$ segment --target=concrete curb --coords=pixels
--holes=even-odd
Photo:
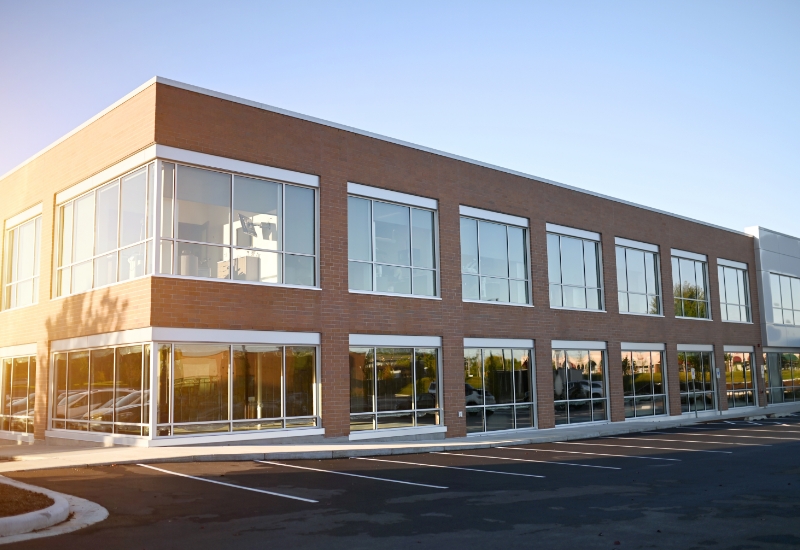
[[[0,538],[23,534],[53,526],[66,520],[70,512],[69,504],[65,497],[58,493],[23,483],[5,477],[0,475],[0,482],[9,485],[30,491],[46,495],[55,501],[52,505],[44,509],[9,517],[0,518]]]

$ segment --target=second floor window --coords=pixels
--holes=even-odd
[[[660,286],[659,275],[658,253],[634,248],[616,245],[616,255],[619,301],[620,313],[631,313],[657,315],[661,314]]]
[[[548,268],[550,288],[550,307],[561,307],[575,309],[602,310],[603,306],[601,283],[600,256],[600,244],[596,241],[570,236],[548,233],[547,239]]]
[[[772,296],[773,318],[773,322],[777,324],[796,325],[800,325],[800,279],[798,278],[770,273],[770,287]]]
[[[39,284],[40,262],[41,216],[36,217],[6,231],[6,265],[4,277],[4,292],[3,303],[4,309],[27,306],[38,303],[38,290]]]
[[[707,264],[705,260],[699,258],[676,256],[673,250],[672,263],[675,313],[676,317],[710,319]]]
[[[366,198],[350,196],[348,200],[348,236],[349,290],[407,295],[438,296],[435,242],[435,215],[431,210]]]
[[[747,270],[726,265],[718,265],[718,274],[719,284],[721,317],[723,321],[736,322],[751,322],[750,312],[749,293],[747,275]]]

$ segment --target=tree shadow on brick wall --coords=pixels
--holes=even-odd
[[[45,323],[48,341],[93,335],[121,330],[129,304],[129,300],[123,297],[111,295],[111,289],[103,291],[97,291],[76,295],[62,299],[57,313],[48,317]]]

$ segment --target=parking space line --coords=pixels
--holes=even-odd
[[[171,471],[144,464],[137,464],[138,466],[177,476],[224,486],[239,489],[275,496],[311,503],[318,503],[318,501],[290,495],[242,486],[189,475]]]
[[[383,478],[362,475],[336,471],[327,470],[281,463],[262,460],[257,460],[254,462],[299,469],[320,472],[340,475],[359,478],[396,483],[401,484],[417,486],[439,489],[448,489],[448,487],[419,483]]]
[[[527,448],[505,447],[497,447],[502,448],[536,452],[549,452],[557,454],[561,453],[574,454],[593,456],[616,457],[622,458],[643,459],[665,461],[681,461],[681,459],[670,458],[652,457],[638,456],[622,455],[602,453],[596,453],[572,451]],[[552,442],[556,444],[563,443],[565,442]]]
[[[709,453],[730,454],[734,454],[729,451],[701,450],[695,449],[671,448],[665,448],[642,446],[635,446],[611,444],[591,443],[562,442],[564,444],[576,445],[599,446],[611,447],[632,448],[666,451],[676,451],[699,452]]]
[[[527,474],[508,472],[504,472],[489,470],[459,467],[410,462],[389,460],[363,457],[352,457],[357,460],[362,460],[382,462],[398,464],[414,465],[418,466],[439,468],[488,473],[504,475],[539,478],[546,478],[542,475]]]
[[[685,442],[692,443],[708,444],[727,445],[750,446],[773,446],[770,444],[744,443],[730,442],[708,441],[686,440],[679,440],[656,438],[644,438],[640,437],[626,438],[619,438],[605,437],[602,439],[626,439],[640,441],[653,441],[676,442],[681,443]],[[656,432],[643,432],[647,434],[668,435],[693,435],[691,434]]]
[[[485,458],[514,461],[536,463],[551,464],[584,467],[605,469],[622,470],[618,467],[601,466],[572,463],[528,459],[524,459],[505,457],[500,457],[488,455],[479,455],[456,453],[432,452],[431,454],[453,455],[458,456],[481,458]]]
[[[731,428],[723,427],[719,428],[701,427],[687,426],[684,428],[693,430],[714,431],[740,431],[762,433],[790,433],[795,434],[800,433],[800,431],[796,430],[784,430],[772,431],[768,429],[750,428]]]
[[[800,438],[790,437],[765,436],[745,435],[736,435],[714,434],[706,434],[706,436],[711,437],[720,437],[758,439],[772,439],[781,440],[796,441],[800,441]],[[753,431],[751,430],[736,429],[730,428],[723,431]],[[766,433],[761,431],[758,433]]]

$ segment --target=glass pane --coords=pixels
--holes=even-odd
[[[417,349],[415,361],[415,383],[416,409],[430,409],[438,407],[438,355],[436,349]]]
[[[647,288],[645,275],[644,252],[632,249],[627,249],[627,272],[628,290],[635,293],[646,294]]]
[[[624,398],[624,406],[625,418],[631,418],[635,417],[635,401],[633,397],[629,398]]]
[[[719,290],[720,302],[723,304],[727,303],[729,299],[726,297],[725,274],[725,268],[722,266],[718,266],[718,278]],[[722,309],[723,320],[726,320],[726,313],[724,305],[721,309]]]
[[[560,251],[559,236],[551,234],[547,235],[548,270],[549,282],[552,283],[557,284],[561,283],[561,253]]]
[[[693,261],[686,259],[679,259],[680,264],[681,286],[681,296],[685,298],[697,298],[700,290],[695,277],[695,266]]]
[[[800,279],[796,278],[791,278],[791,284],[792,298],[793,308],[796,310],[800,310]]]
[[[399,348],[378,348],[376,351],[377,411],[388,411],[411,410],[413,406],[413,375],[412,371],[413,349]]]
[[[373,203],[375,236],[375,255],[376,261],[393,264],[406,266],[410,265],[410,243],[409,208],[377,201]],[[410,289],[405,293],[410,293]]]
[[[289,254],[284,254],[285,268],[285,280],[286,284],[292,284],[306,286],[315,286],[315,258],[312,256],[297,256]]]
[[[508,277],[508,249],[506,231],[506,226],[488,222],[480,221],[479,226],[480,260],[480,271],[482,275],[491,275],[503,277]]]
[[[158,407],[156,413],[158,423],[168,423],[170,420],[170,412],[171,392],[170,385],[171,377],[170,373],[171,369],[171,346],[168,344],[163,344],[159,346],[158,369]]]
[[[95,209],[95,194],[91,193],[74,201],[74,227],[75,231],[73,245],[73,251],[74,255],[73,260],[77,262],[92,257],[94,252],[94,231]]]
[[[281,399],[282,391],[281,387],[283,366],[282,348],[273,346],[233,346],[233,379],[232,383],[233,393],[232,415],[233,420],[250,419],[274,418],[282,416]]]
[[[268,283],[280,283],[281,263],[281,256],[279,253],[250,250],[233,249],[232,274],[233,280],[239,280]]]
[[[582,287],[570,287],[562,286],[564,299],[563,303],[564,307],[578,308],[585,309],[586,307],[586,290]]]
[[[704,262],[694,262],[695,271],[695,275],[698,289],[697,296],[698,299],[705,300],[707,299],[706,287],[705,266]]]
[[[519,279],[527,279],[527,266],[526,257],[527,259],[525,240],[525,232],[522,228],[507,226],[508,236],[509,277]]]
[[[374,396],[375,372],[373,350],[372,348],[350,348],[349,360],[350,372],[350,413],[370,412],[374,412]]]
[[[144,276],[146,270],[147,257],[146,256],[147,248],[145,242],[137,245],[124,249],[119,252],[119,280],[122,281]]]
[[[72,262],[73,238],[73,202],[71,202],[61,208],[61,229],[60,233],[61,239],[61,243],[59,261],[59,266],[67,265]]]
[[[121,191],[120,246],[124,246],[145,240],[147,235],[147,168],[122,178]]]
[[[681,282],[680,271],[680,266],[678,258],[671,258],[672,266],[672,271],[673,293],[676,299],[682,296]],[[680,314],[676,308],[676,315],[680,315]]]
[[[666,393],[663,377],[662,354],[661,352],[651,352],[651,360],[653,372],[653,388],[654,394],[662,394]]]
[[[552,353],[553,378],[554,386],[554,401],[562,401],[567,399],[568,393],[568,373],[565,361],[565,352],[562,350],[553,350]],[[558,405],[555,411],[559,410]]]
[[[79,420],[86,414],[89,409],[89,352],[83,351],[79,352],[69,353],[68,362],[67,387],[67,396],[59,405],[59,416],[65,417],[72,420]],[[66,426],[70,427],[70,423]]]
[[[622,368],[623,390],[623,395],[627,397],[635,395],[634,392],[634,369],[632,352],[624,351],[622,353]]]
[[[470,405],[484,405],[483,387],[482,362],[480,349],[465,349],[464,367],[465,395],[466,404],[469,408]]]
[[[628,294],[629,308],[629,312],[634,313],[639,313],[644,314],[648,313],[649,308],[648,305],[648,299],[646,295],[638,294]]]
[[[231,177],[227,174],[180,165],[177,174],[177,197],[176,206],[177,228],[177,238],[191,241],[221,244],[230,244],[231,186]],[[212,275],[199,275],[207,278]]]
[[[580,400],[572,401],[572,400],[567,403],[570,424],[578,423],[591,422],[592,420],[592,400]]]
[[[412,427],[414,424],[414,417],[413,413],[406,413],[402,414],[386,414],[377,416],[377,429],[391,429]]]
[[[772,303],[773,307],[779,308],[782,306],[781,293],[780,276],[773,274],[769,274],[770,282],[770,286],[772,298]]]
[[[18,243],[13,252],[13,258],[12,263],[15,273],[12,273],[12,280],[15,281],[32,277],[36,274],[36,253],[37,247],[36,231],[37,219],[27,223],[16,229],[14,233],[18,233]]]
[[[524,350],[516,349],[512,350],[514,375],[514,381],[515,403],[533,402],[533,397],[531,383],[532,375],[530,350]]]
[[[376,429],[375,424],[375,420],[374,416],[368,415],[370,416],[351,416],[350,421],[350,428],[351,432],[368,430],[372,430]]]
[[[563,283],[572,285],[585,286],[584,267],[583,244],[582,240],[568,237],[561,237],[561,266]]]
[[[13,367],[11,359],[6,359],[2,361],[2,373],[0,373],[0,382],[2,385],[2,390],[0,393],[0,414],[5,415],[10,414],[11,402],[11,379]],[[61,362],[62,360],[65,367],[65,356],[55,355],[55,365],[56,369],[63,368]],[[56,382],[60,381],[58,377],[60,373],[58,369],[56,372]],[[56,402],[61,397],[56,393]],[[58,414],[54,412],[54,417],[59,418]],[[65,375],[62,377],[65,379]]]
[[[591,390],[591,397],[595,399],[605,397],[605,386],[604,353],[601,351],[589,351],[589,358],[588,367],[590,371]]]
[[[237,246],[267,250],[281,250],[282,210],[281,185],[277,183],[238,176],[234,177],[233,243]]]
[[[208,278],[226,279],[230,278],[230,248],[177,242],[177,253],[178,257],[175,269],[177,275]]]
[[[118,239],[117,239],[119,208],[119,184],[115,184],[102,187],[97,192],[96,226],[95,233],[95,254],[100,254],[117,248]]]
[[[485,412],[486,416],[486,431],[493,431],[514,429],[514,407],[487,407]]]
[[[173,234],[173,218],[174,196],[174,179],[175,165],[171,163],[162,163],[162,204],[161,237],[172,238]]]
[[[462,273],[478,273],[478,248],[477,221],[472,219],[460,218],[461,250],[461,267]]]
[[[616,247],[617,280],[618,291],[623,292],[628,290],[627,283],[626,250],[624,247]]]
[[[485,396],[488,404],[505,404],[514,402],[513,376],[510,350],[494,349],[485,349],[484,356]]]
[[[412,242],[413,246],[412,255],[412,259],[414,267],[435,268],[434,249],[434,231],[433,212],[411,208],[412,228]]]
[[[645,264],[646,286],[648,294],[658,295],[659,291],[657,283],[658,279],[656,255],[652,253],[645,253]]]
[[[528,286],[526,281],[511,280],[509,281],[510,293],[510,303],[527,304],[529,303],[528,296]]]
[[[725,268],[725,286],[726,290],[725,294],[728,304],[739,304],[743,303],[743,293],[739,293],[737,273],[741,273],[740,270],[729,268]]]
[[[500,279],[481,277],[481,299],[486,301],[505,302],[509,302],[509,283],[507,279]]]
[[[648,301],[648,313],[656,315],[661,313],[660,306],[660,301],[658,296],[652,295],[648,295],[647,299]]]
[[[286,393],[286,417],[315,415],[314,394],[314,387],[316,376],[316,349],[312,347],[286,347],[286,371],[285,375]]]
[[[116,348],[116,361],[114,405],[114,421],[132,423],[149,423],[145,407],[149,404],[149,394],[142,395],[147,384],[143,384],[143,345],[136,345]],[[150,367],[148,362],[146,368]]]
[[[520,429],[529,428],[533,427],[533,407],[529,405],[525,406],[518,406],[515,408],[516,412],[516,429]]]
[[[228,420],[228,378],[230,358],[229,346],[190,344],[174,344],[174,423]]]
[[[286,194],[285,239],[286,251],[308,254],[315,254],[315,190],[288,185],[284,188]]]
[[[72,267],[72,272],[71,276],[72,282],[72,293],[78,293],[86,291],[92,288],[92,284],[93,264],[91,260]]]
[[[467,300],[480,300],[479,285],[479,277],[471,275],[462,275],[462,299]]]
[[[351,259],[368,261],[372,260],[372,231],[371,208],[371,201],[353,197],[348,197],[348,258]]]
[[[161,249],[160,268],[160,272],[164,274],[172,274],[173,250],[173,245],[172,241],[161,241]]]
[[[372,263],[354,262],[352,261],[348,263],[349,271],[349,288],[353,290],[357,290],[372,291]]]
[[[81,419],[88,420],[102,420],[113,421],[114,389],[114,348],[91,350],[91,358],[89,404],[88,411]]]
[[[634,388],[634,394],[638,396],[653,395],[653,386],[652,367],[650,363],[650,352],[635,352],[632,354],[633,362]]]
[[[28,406],[28,357],[22,358],[14,358],[12,364],[12,373],[10,381],[10,387],[6,387],[10,394],[8,410],[7,414],[23,416],[27,414]],[[18,427],[15,431],[19,431]]]
[[[735,270],[736,274],[737,282],[737,286],[739,298],[739,305],[745,305],[749,304],[749,298],[746,289],[747,286],[745,282],[746,271],[740,270]]]
[[[117,254],[116,252],[105,256],[94,259],[94,287],[99,287],[116,282]]]
[[[722,305],[722,310],[726,319],[730,321],[742,321],[740,313],[740,307],[736,305]]]
[[[600,286],[599,281],[600,282],[598,256],[598,246],[596,242],[584,241],[584,257],[585,263],[586,283],[587,287],[594,287],[596,288]],[[629,279],[631,275],[629,271]]]
[[[411,283],[410,279],[411,271],[409,268],[395,267],[393,266],[375,265],[376,275],[376,291],[381,292],[407,294],[411,294]]]
[[[549,298],[551,307],[560,307],[563,305],[562,294],[562,288],[560,285],[551,284],[549,287]]]
[[[783,309],[792,309],[792,300],[791,285],[791,281],[789,277],[781,276],[780,281],[782,304]]]
[[[435,296],[436,292],[435,287],[435,271],[415,269],[413,271],[413,294],[418,295],[431,296]]]
[[[466,425],[467,433],[477,433],[485,431],[484,426],[483,408],[473,408],[467,407],[466,412]]]

